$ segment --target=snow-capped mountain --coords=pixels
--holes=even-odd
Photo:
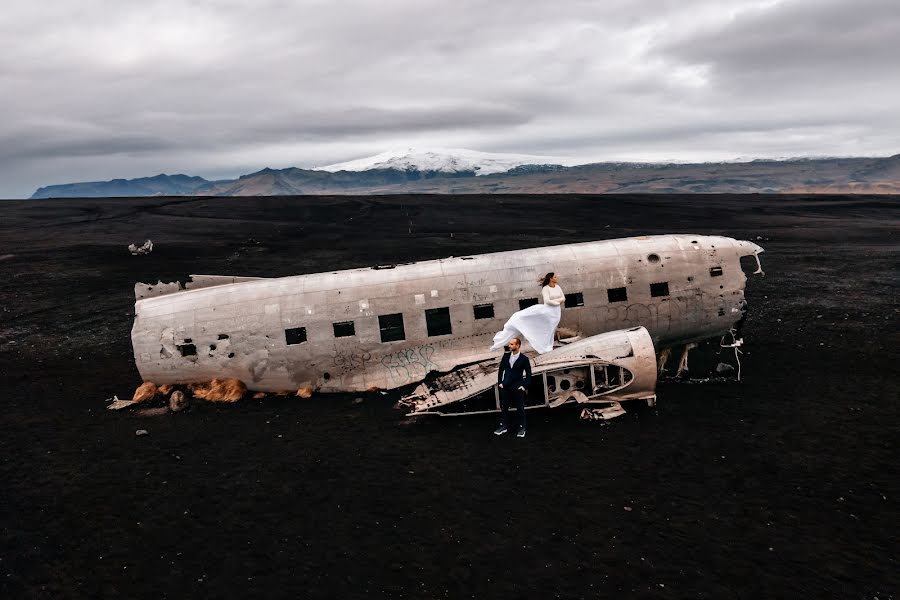
[[[343,171],[363,171],[379,169],[391,169],[401,171],[415,170],[425,172],[458,173],[469,173],[473,172],[477,175],[486,175],[506,172],[521,165],[568,165],[575,164],[569,159],[556,157],[515,154],[488,153],[464,149],[437,148],[429,149],[406,148],[399,150],[391,150],[373,156],[315,168],[314,170],[334,172]]]

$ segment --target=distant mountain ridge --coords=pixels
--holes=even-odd
[[[219,183],[196,176],[159,174],[155,176],[126,180],[126,179],[53,185],[39,188],[31,197],[33,199],[59,197],[136,197],[162,195],[192,195],[211,188]]]
[[[900,193],[900,156],[865,158],[808,158],[784,160],[759,159],[748,162],[693,163],[689,164],[603,163],[569,166],[553,163],[528,163],[529,159],[549,159],[524,155],[493,155],[462,150],[462,155],[430,153],[415,155],[382,155],[314,169],[265,169],[230,180],[213,181],[185,175],[166,175],[128,180],[120,179],[104,182],[74,183],[42,187],[31,198],[167,196],[241,196],[430,193],[440,194],[531,193],[720,193]]]

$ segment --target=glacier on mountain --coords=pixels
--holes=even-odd
[[[317,170],[332,172],[345,171],[364,171],[378,169],[390,169],[402,171],[409,171],[413,170],[448,173],[465,173],[472,172],[476,175],[486,175],[506,172],[521,165],[558,165],[571,166],[577,163],[569,159],[556,157],[516,154],[489,153],[463,149],[438,148],[428,149],[407,148],[400,150],[391,150],[369,157],[313,168]]]

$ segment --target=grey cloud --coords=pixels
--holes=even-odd
[[[172,146],[170,142],[150,135],[111,133],[107,135],[82,135],[78,136],[64,135],[30,135],[26,132],[15,136],[0,136],[0,159],[8,161],[42,160],[65,157],[101,157],[120,154],[135,154],[164,151]]]
[[[380,134],[476,129],[502,128],[527,123],[530,117],[524,112],[508,108],[452,107],[448,108],[391,110],[366,107],[328,110],[320,109],[301,112],[285,112],[235,119],[231,116],[202,116],[186,117],[170,114],[122,115],[102,120],[90,127],[80,123],[17,127],[14,131],[0,132],[0,158],[23,160],[41,158],[96,156],[143,153],[174,149],[214,149],[224,144],[239,144],[251,140],[256,143],[345,138],[362,138]],[[138,132],[128,133],[119,130],[129,128]]]
[[[263,122],[251,122],[247,131],[238,132],[240,136],[253,135],[270,139],[291,139],[307,137],[352,137],[394,132],[414,132],[476,128],[499,128],[528,123],[530,116],[515,109],[466,107],[423,109],[389,110],[366,107],[357,107],[334,112],[314,111],[291,115],[282,115],[276,119],[268,118]]]
[[[785,2],[763,10],[754,11],[722,28],[673,43],[661,45],[655,50],[663,55],[672,56],[694,63],[711,63],[718,71],[718,75],[729,79],[742,77],[767,78],[786,72],[801,76],[801,81],[809,80],[804,75],[820,76],[829,73],[838,78],[855,79],[860,76],[880,75],[888,78],[890,70],[896,70],[896,45],[900,35],[900,8],[895,0],[859,0],[853,3],[838,0],[818,1],[803,0],[799,2]]]
[[[895,108],[900,99],[891,53],[900,34],[896,1],[782,0],[581,0],[498,2],[484,0],[311,1],[161,0],[83,0],[48,8],[31,0],[8,0],[0,27],[0,87],[14,92],[0,95],[0,196],[24,195],[49,182],[182,171],[194,174],[236,175],[264,166],[309,166],[344,160],[406,144],[469,147],[473,149],[616,159],[616,155],[684,157],[771,154],[876,153],[900,144],[900,127]]]
[[[703,119],[683,121],[659,119],[640,123],[629,123],[618,126],[610,126],[600,130],[586,131],[575,128],[561,129],[550,136],[535,137],[533,144],[546,152],[553,150],[558,152],[563,148],[578,150],[594,148],[617,148],[646,145],[671,147],[688,146],[697,138],[716,136],[739,136],[747,134],[778,135],[788,131],[815,131],[833,126],[835,119],[825,115],[785,118],[776,115],[751,114],[722,116],[712,115]],[[861,129],[867,127],[867,120],[862,117],[841,120],[841,126],[846,128]],[[510,151],[515,148],[503,146],[497,151]]]

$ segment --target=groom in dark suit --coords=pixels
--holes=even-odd
[[[531,369],[530,360],[520,352],[520,338],[512,338],[508,344],[510,352],[505,354],[501,360],[498,373],[498,382],[500,390],[501,408],[501,419],[500,424],[494,432],[495,435],[503,435],[508,431],[507,426],[509,422],[509,403],[515,401],[519,418],[519,426],[517,437],[524,438],[526,430],[525,409],[525,396],[531,381]]]

